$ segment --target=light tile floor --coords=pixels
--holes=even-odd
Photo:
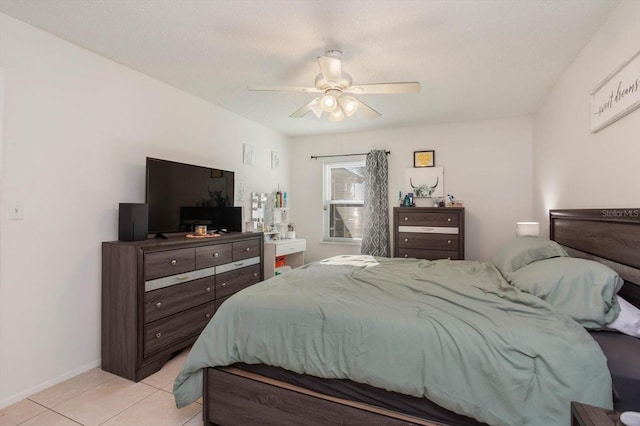
[[[172,391],[173,382],[185,360],[189,350],[185,350],[166,364],[156,373],[137,383],[122,378],[97,368],[91,370],[45,390],[10,406],[0,410],[0,426],[43,426],[95,426],[99,425],[112,426],[203,426],[201,400],[181,409],[176,409]]]

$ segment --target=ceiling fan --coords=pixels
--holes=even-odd
[[[249,87],[248,90],[255,91],[294,91],[314,93],[322,93],[322,95],[315,98],[289,116],[297,118],[302,117],[312,111],[319,119],[323,113],[327,113],[331,121],[340,121],[347,117],[351,117],[356,111],[360,111],[363,115],[369,118],[378,118],[381,114],[360,100],[355,98],[352,94],[383,94],[416,93],[420,91],[421,87],[419,82],[400,82],[353,85],[351,76],[342,70],[342,52],[338,50],[328,50],[325,55],[317,58],[320,69],[320,73],[315,77],[315,87],[279,86],[263,86]]]

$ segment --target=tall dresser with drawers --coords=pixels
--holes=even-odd
[[[193,239],[182,236],[131,242],[102,242],[102,369],[134,381],[139,381],[157,371],[178,351],[192,344],[221,304],[235,292],[263,280],[263,233],[233,233],[214,238]]]
[[[432,260],[441,259],[464,260],[464,229],[465,219],[463,207],[440,208],[436,207],[395,207],[393,213],[394,245],[394,257],[427,259]]]

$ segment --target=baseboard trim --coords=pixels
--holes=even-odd
[[[15,403],[28,398],[33,395],[48,388],[58,384],[78,375],[97,367],[101,367],[101,360],[98,359],[54,378],[11,396],[4,399],[0,400],[0,410]]]

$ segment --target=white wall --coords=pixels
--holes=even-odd
[[[541,223],[541,232],[548,232],[548,210],[554,208],[638,208],[640,204],[640,108],[614,123],[594,134],[590,134],[590,94],[599,83],[640,49],[640,1],[623,1],[580,53],[558,82],[544,104],[534,118],[533,125],[534,151],[534,215]]]
[[[515,236],[515,221],[532,219],[532,164],[531,160],[532,142],[530,117],[510,119],[424,126],[345,134],[292,138],[291,151],[291,192],[296,195],[291,199],[291,216],[296,225],[296,235],[307,240],[306,261],[318,260],[332,255],[359,253],[360,246],[340,244],[322,243],[321,219],[322,215],[322,161],[349,160],[348,157],[312,160],[309,156],[368,152],[372,149],[389,149],[389,207],[396,205],[399,191],[404,190],[405,170],[413,166],[413,151],[435,149],[436,165],[444,168],[445,191],[464,201],[466,209],[466,259],[489,260],[501,244]],[[390,207],[390,225],[392,220]]]
[[[308,240],[307,262],[336,254],[359,252],[359,247],[320,243],[322,160],[310,160],[310,155],[365,152],[371,149],[390,149],[390,203],[394,204],[415,150],[435,149],[437,165],[445,167],[445,191],[465,200],[467,220],[467,259],[486,260],[514,234],[515,221],[535,218],[545,222],[548,208],[609,207],[637,207],[640,203],[638,160],[640,156],[640,109],[595,134],[589,134],[589,93],[608,74],[637,51],[640,39],[640,1],[624,0],[571,65],[533,120],[526,118],[426,126],[361,133],[298,138],[290,145],[287,137],[0,14],[0,72],[3,77],[0,116],[0,408],[100,363],[100,241],[117,239],[117,203],[144,201],[144,157],[150,156],[234,170],[245,191],[271,192],[279,184],[288,191],[298,235]],[[24,220],[8,221],[8,206],[17,200],[24,204]],[[242,165],[242,143],[254,146],[254,166]],[[281,169],[269,169],[271,150],[281,153]]]
[[[151,156],[236,171],[236,180],[244,183],[247,196],[250,191],[271,191],[279,185],[288,186],[289,140],[282,135],[6,16],[0,14],[0,67],[4,73],[2,151],[0,247],[0,408],[90,368],[100,365],[101,241],[117,240],[117,208],[119,202],[144,202],[145,156]],[[8,205],[20,200],[24,207],[24,220],[8,220]],[[242,143],[250,143],[254,146],[253,167],[242,164]],[[270,169],[270,153],[273,149],[281,154],[281,169]]]

